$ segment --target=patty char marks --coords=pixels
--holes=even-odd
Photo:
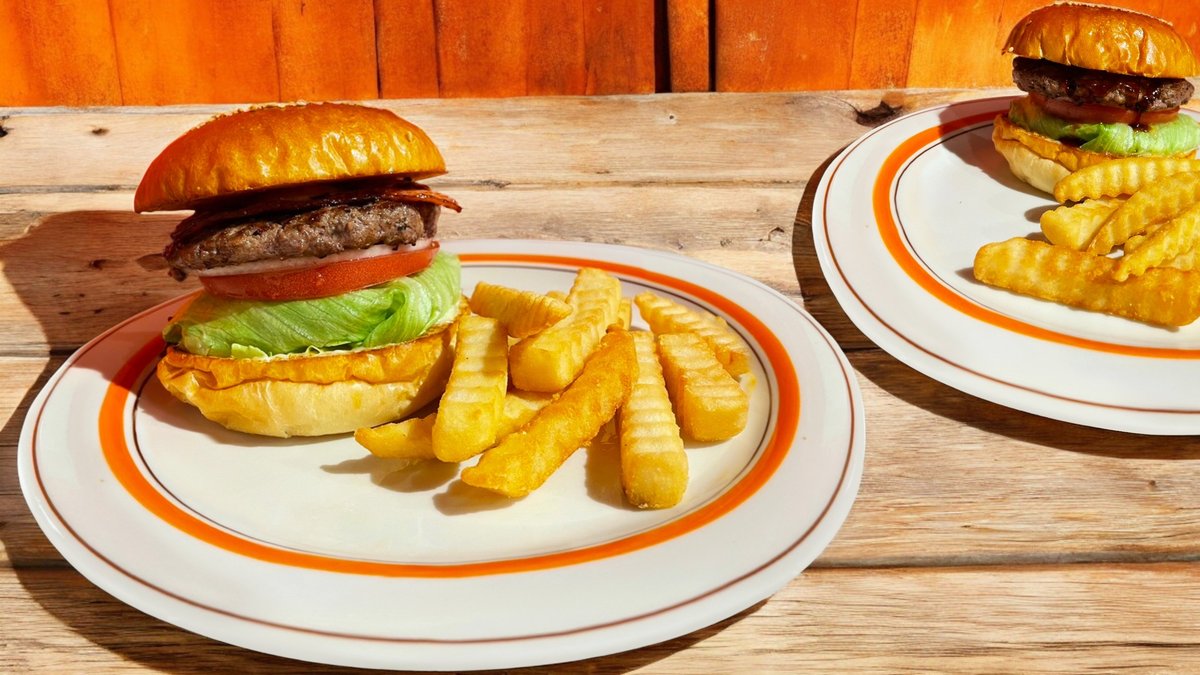
[[[421,239],[435,238],[440,207],[434,203],[376,199],[365,203],[331,204],[296,213],[254,216],[203,231],[199,237],[172,240],[164,252],[174,277],[181,280],[190,272],[265,260],[279,260],[303,257],[322,257],[337,253],[384,244],[395,246],[410,245]]]
[[[1016,85],[1025,92],[1039,94],[1049,99],[1064,99],[1076,105],[1099,105],[1122,108],[1137,112],[1146,112],[1172,110],[1187,102],[1195,89],[1188,80],[1177,78],[1151,78],[1118,74],[1064,65],[1046,60],[1017,57],[1013,63],[1013,78]]]

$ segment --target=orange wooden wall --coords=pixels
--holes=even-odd
[[[296,100],[641,93],[660,91],[759,91],[1008,85],[1009,63],[998,51],[1012,23],[1042,0],[0,0],[0,105],[139,105]],[[1200,50],[1200,3],[1193,0],[1110,0],[1169,19]]]

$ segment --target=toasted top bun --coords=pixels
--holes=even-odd
[[[1062,3],[1044,7],[1032,12],[1018,22],[1011,32],[1003,50],[1007,53],[1079,67],[1135,76],[1182,78],[1200,74],[1200,65],[1188,44],[1174,29],[1170,23],[1148,15],[1115,7],[1076,3]]]
[[[149,166],[135,194],[134,207],[137,212],[192,209],[210,199],[246,191],[274,188],[319,181],[393,175],[417,179],[445,173],[444,161],[436,146],[421,129],[385,109],[349,104],[321,103],[259,107],[220,116],[192,129],[168,145]]]

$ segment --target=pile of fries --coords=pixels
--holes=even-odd
[[[619,440],[622,489],[629,503],[640,508],[668,508],[681,502],[689,480],[685,441],[722,441],[736,436],[746,425],[749,400],[739,378],[750,371],[748,348],[718,316],[690,309],[646,291],[632,299],[622,297],[620,281],[600,269],[580,268],[568,293],[539,294],[486,283],[477,284],[468,302],[471,311],[457,321],[453,368],[435,413],[355,432],[356,440],[377,457],[457,463],[479,457],[461,472],[462,482],[514,498],[526,496],[544,483],[573,453],[596,437],[607,424],[615,423]],[[651,331],[630,330],[634,303]]]
[[[989,285],[1091,311],[1102,312],[1169,328],[1191,324],[1200,314],[1200,159],[1135,157],[1106,161],[1071,173],[1056,184],[1053,196],[1062,206],[1043,214],[1040,221],[1044,241],[1022,238],[987,244],[978,251],[974,265],[975,278]]]

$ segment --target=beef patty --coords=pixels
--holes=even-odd
[[[222,224],[221,228],[208,228],[196,238],[173,241],[164,252],[173,276],[181,280],[190,272],[265,260],[316,257],[383,244],[395,246],[410,245],[421,239],[435,237],[440,206],[429,202],[409,202],[386,199],[376,199],[364,203],[332,204],[296,213],[262,215]]]
[[[1100,105],[1124,108],[1138,113],[1176,109],[1191,98],[1194,86],[1183,78],[1151,78],[1118,74],[1064,65],[1045,60],[1017,57],[1013,63],[1013,79],[1017,86],[1025,92],[1039,94],[1049,99],[1065,99],[1076,105]]]

